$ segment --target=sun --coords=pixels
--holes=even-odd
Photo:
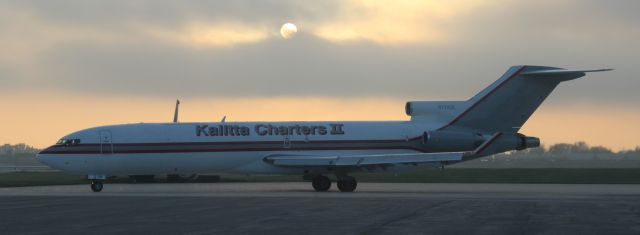
[[[288,39],[294,36],[297,32],[297,27],[295,24],[291,23],[287,23],[283,24],[280,30],[280,32],[281,36],[285,39]]]

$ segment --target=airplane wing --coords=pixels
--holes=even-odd
[[[399,154],[364,155],[346,155],[342,156],[336,155],[323,156],[311,155],[272,155],[265,157],[265,161],[277,166],[302,167],[315,166],[313,167],[326,166],[359,166],[376,165],[399,164],[424,163],[432,162],[455,161],[460,161],[465,153],[463,152],[446,152],[442,153],[421,153]]]

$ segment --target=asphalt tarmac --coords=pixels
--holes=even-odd
[[[640,185],[589,185],[531,184],[405,184],[361,183],[355,193],[342,193],[335,191],[320,193],[311,191],[309,183],[201,183],[197,184],[105,184],[104,192],[92,193],[87,185],[0,188],[0,234],[111,234],[115,233],[134,234],[257,234],[508,234],[640,234]]]

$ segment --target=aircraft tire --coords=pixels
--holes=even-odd
[[[325,192],[329,190],[331,186],[331,182],[329,178],[325,176],[320,175],[315,177],[314,178],[312,181],[312,185],[315,191],[320,192]]]
[[[103,187],[103,183],[99,181],[92,181],[91,184],[91,188],[93,192],[98,192],[102,191]]]
[[[337,185],[338,189],[342,192],[352,192],[356,189],[357,185],[357,181],[353,177],[349,177],[347,178],[338,180]]]

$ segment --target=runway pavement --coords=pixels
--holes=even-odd
[[[355,193],[342,193],[335,191],[323,193],[312,192],[309,183],[203,183],[199,184],[106,184],[103,193],[92,193],[87,185],[0,188],[0,234],[80,233],[209,234],[250,233],[343,234],[516,234],[640,234],[640,185],[587,185],[531,184],[405,184],[361,183]]]

